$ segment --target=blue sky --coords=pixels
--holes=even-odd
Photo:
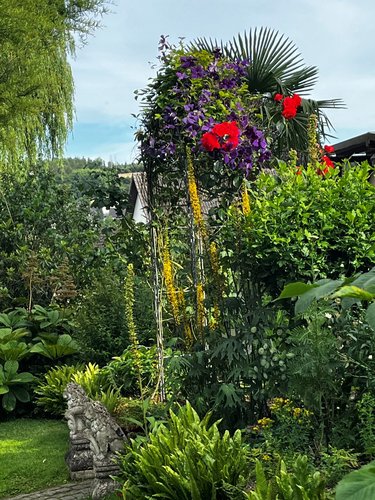
[[[263,26],[275,29],[289,38],[296,44],[306,64],[317,66],[319,70],[319,81],[311,95],[314,99],[341,98],[346,102],[347,110],[328,110],[328,115],[336,129],[334,143],[368,131],[375,131],[375,57],[373,27],[375,16],[375,2],[371,0],[290,0],[286,1],[266,0],[142,0],[136,1],[118,0],[111,8],[112,12],[103,19],[103,26],[78,53],[72,64],[76,93],[76,119],[73,131],[66,148],[65,156],[101,157],[106,160],[120,163],[133,161],[137,155],[137,147],[133,137],[137,124],[133,115],[139,112],[138,104],[134,98],[134,90],[144,88],[155,73],[153,66],[156,62],[158,41],[161,35],[169,35],[170,42],[178,42],[179,36],[189,41],[198,37],[215,38],[226,41],[248,29]]]

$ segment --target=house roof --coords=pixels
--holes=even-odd
[[[366,160],[370,161],[372,156],[375,154],[375,132],[368,132],[335,144],[333,145],[335,149],[335,160],[340,161],[344,159],[352,159],[357,161],[361,161]]]

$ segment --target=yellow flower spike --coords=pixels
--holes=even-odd
[[[178,298],[174,283],[173,270],[173,266],[170,254],[169,247],[169,241],[167,235],[165,238],[162,255],[163,273],[166,286],[167,297],[172,310],[172,314],[176,322],[176,324],[180,324],[180,316]]]
[[[198,227],[203,237],[207,236],[206,235],[206,230],[204,221],[202,213],[201,204],[199,196],[195,177],[193,164],[191,156],[191,152],[187,149],[187,163],[188,169],[187,173],[188,187],[190,202],[192,210],[194,222]]]
[[[241,193],[242,197],[242,211],[245,216],[250,214],[251,209],[250,208],[250,201],[248,192],[247,187],[245,181],[244,181],[242,185]]]
[[[316,132],[317,128],[317,117],[314,113],[309,116],[308,127],[308,147],[309,163],[314,167],[319,161],[320,154],[319,153],[319,146],[317,140],[317,136]]]
[[[197,326],[199,331],[203,336],[203,328],[205,320],[204,294],[204,291],[203,284],[198,282],[196,290],[197,313]]]

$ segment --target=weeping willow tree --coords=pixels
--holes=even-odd
[[[0,163],[13,165],[21,159],[35,160],[39,155],[58,156],[61,152],[73,120],[73,105],[74,87],[71,69],[68,58],[74,56],[76,45],[85,43],[87,37],[98,26],[100,17],[106,10],[106,0],[27,0],[0,0]]]

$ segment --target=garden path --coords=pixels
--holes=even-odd
[[[92,480],[86,480],[53,487],[42,491],[20,495],[6,499],[4,500],[76,500],[81,500],[91,498],[92,486]]]

